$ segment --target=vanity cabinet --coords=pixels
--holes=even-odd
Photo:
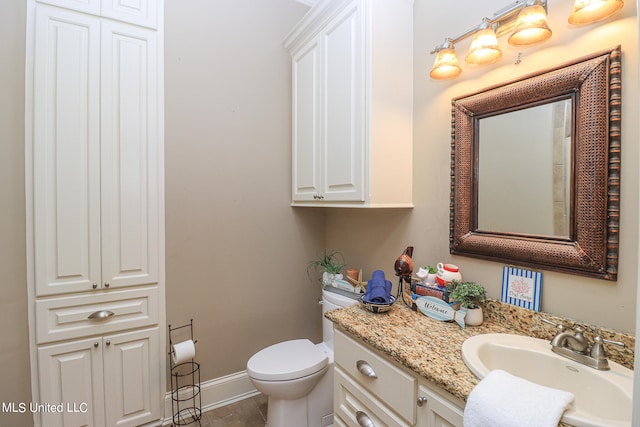
[[[412,114],[413,0],[322,0],[310,10],[284,41],[292,59],[292,206],[371,207],[412,207]]]
[[[162,0],[28,0],[27,31],[26,162],[29,290],[33,401],[61,406],[62,411],[34,411],[35,426],[134,426],[162,419],[165,379],[164,301],[164,276],[162,94]]]
[[[462,407],[464,403],[434,386],[415,373],[388,359],[373,349],[350,337],[339,329],[334,329],[334,359],[335,363],[334,378],[334,421],[336,425],[356,427],[366,425],[402,427],[409,426],[427,427],[462,426]]]

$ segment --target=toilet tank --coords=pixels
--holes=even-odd
[[[335,288],[324,286],[322,293],[322,314],[323,342],[329,349],[333,350],[333,322],[323,316],[327,311],[343,307],[347,307],[356,304],[359,300],[359,294],[352,294]]]

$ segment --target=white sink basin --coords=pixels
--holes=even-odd
[[[575,395],[575,399],[571,406],[564,414],[562,421],[578,427],[619,427],[631,425],[633,380],[633,371],[610,361],[610,371],[600,371],[575,362],[552,352],[549,341],[523,336],[507,334],[484,334],[469,338],[462,344],[462,354],[464,362],[477,377],[483,379],[491,370],[501,369],[511,374],[541,385],[568,391]]]

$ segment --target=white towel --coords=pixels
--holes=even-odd
[[[465,408],[463,422],[464,427],[557,427],[563,413],[574,400],[574,395],[569,392],[542,386],[512,375],[502,370],[493,370],[470,392]]]

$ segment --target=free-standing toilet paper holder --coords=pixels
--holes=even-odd
[[[179,345],[180,350],[186,347],[193,346],[192,351],[186,353],[190,355],[195,355],[195,345],[198,341],[194,340],[193,329],[193,319],[190,319],[190,323],[176,327],[168,325],[169,335],[169,356],[171,379],[172,421],[174,426],[184,426],[196,423],[200,426],[201,414],[200,364],[193,359],[185,361],[180,360],[181,356],[175,350],[174,346]],[[185,328],[189,328],[189,340],[174,344],[174,334],[178,333],[177,331]]]

